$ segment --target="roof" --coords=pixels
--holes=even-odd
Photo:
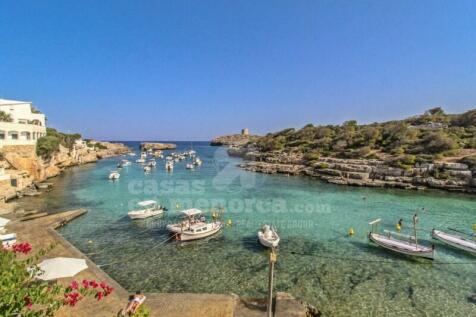
[[[0,97],[0,106],[10,105],[25,104],[29,104],[32,102],[26,101],[20,101],[16,100],[2,99]]]
[[[140,206],[145,207],[151,205],[158,203],[157,202],[153,200],[145,200],[147,201],[142,201],[137,204]]]
[[[201,214],[202,212],[201,210],[194,208],[190,209],[189,209],[181,211],[181,213],[185,215],[186,216],[190,217],[196,215]]]

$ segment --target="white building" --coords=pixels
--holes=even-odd
[[[12,120],[11,122],[0,121],[0,148],[5,145],[32,145],[36,144],[36,140],[41,137],[46,135],[46,122],[45,115],[40,113],[34,113],[31,102],[18,101],[14,100],[0,99],[0,110],[6,114],[9,115]]]

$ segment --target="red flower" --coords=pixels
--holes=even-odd
[[[64,302],[66,305],[75,306],[77,303],[81,298],[80,294],[76,292],[72,292],[70,293],[65,293],[64,296],[65,297]]]
[[[91,286],[93,288],[97,288],[99,285],[96,281],[92,280],[89,282],[89,286]]]
[[[78,289],[79,285],[79,283],[77,281],[73,280],[70,285],[71,289],[76,290]]]
[[[102,292],[97,292],[95,297],[96,297],[99,302],[104,296],[104,293]]]
[[[19,253],[28,254],[31,250],[32,248],[30,244],[28,243],[20,243],[18,244],[13,244],[12,249],[13,252],[15,253]]]
[[[100,282],[99,286],[104,289],[108,286],[107,285],[103,280],[102,282]]]
[[[83,287],[87,289],[89,288],[89,284],[88,280],[84,279],[82,282]]]

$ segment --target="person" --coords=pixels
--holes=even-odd
[[[123,316],[127,315],[131,316],[135,314],[141,305],[142,305],[146,298],[146,296],[142,294],[143,293],[139,290],[133,295],[129,296],[129,300],[127,305],[125,309],[123,310],[121,315]]]
[[[396,227],[397,232],[400,232],[402,228],[403,224],[403,219],[400,219],[397,224]]]

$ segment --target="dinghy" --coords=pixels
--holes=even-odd
[[[447,233],[439,230],[433,229],[432,232],[432,236],[433,238],[453,247],[459,249],[475,254],[476,254],[476,241],[459,236],[459,235]]]
[[[120,178],[120,173],[116,171],[111,171],[108,177],[110,181],[111,180],[116,180]]]
[[[377,219],[369,223],[372,227],[372,231],[368,235],[369,240],[379,246],[391,251],[402,254],[413,256],[421,257],[433,260],[435,251],[434,246],[430,247],[423,246],[418,244],[416,235],[407,241],[406,241],[393,237],[391,232],[387,231],[385,235],[374,232],[374,226],[377,226],[381,219]],[[414,225],[416,224],[414,220]]]
[[[264,246],[270,248],[275,248],[278,246],[280,239],[275,229],[271,227],[268,225],[263,225],[262,229],[258,232],[258,238],[260,243]]]

